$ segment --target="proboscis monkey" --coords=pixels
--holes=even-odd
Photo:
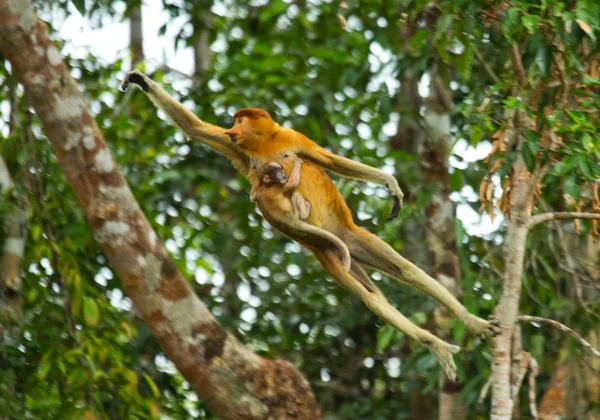
[[[324,169],[345,176],[386,186],[395,203],[389,218],[395,217],[400,209],[403,195],[394,177],[374,168],[328,152],[298,132],[275,123],[267,112],[259,109],[243,109],[234,114],[234,127],[229,130],[204,122],[167,93],[157,84],[138,70],[127,74],[122,85],[123,90],[131,83],[137,84],[149,97],[189,139],[204,143],[230,160],[236,169],[246,176],[254,187],[258,185],[257,169],[269,162],[277,160],[288,174],[297,158],[303,159],[300,184],[297,189],[312,205],[307,223],[331,233],[345,244],[352,258],[350,271],[346,271],[331,242],[323,243],[323,237],[278,219],[267,212],[262,213],[266,220],[278,230],[311,250],[322,265],[338,284],[361,298],[366,306],[386,322],[428,347],[436,357],[451,380],[457,380],[455,365],[452,356],[461,349],[446,342],[413,324],[391,305],[366,274],[362,266],[366,266],[387,274],[420,290],[434,298],[465,324],[468,329],[477,334],[497,334],[500,326],[496,320],[484,320],[472,314],[442,285],[402,256],[378,237],[354,224],[350,210]]]
[[[325,230],[302,221],[310,214],[311,204],[297,190],[300,183],[300,170],[302,163],[302,159],[296,159],[289,177],[285,175],[283,167],[279,162],[268,162],[257,170],[258,185],[253,188],[250,197],[252,201],[257,203],[262,214],[267,214],[276,226],[282,224],[287,226],[286,230],[294,229],[300,237],[308,232],[315,238],[322,237],[322,244],[318,247],[336,249],[341,263],[346,272],[350,270],[351,259],[348,248],[340,239]]]

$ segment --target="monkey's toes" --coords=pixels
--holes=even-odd
[[[402,207],[402,202],[401,198],[395,195],[392,196],[394,203],[394,204],[389,216],[388,215],[387,220],[392,220],[397,217]]]
[[[137,84],[145,92],[149,92],[149,85],[144,74],[137,70],[135,70],[126,74],[123,80],[120,88],[124,91],[126,90],[130,83]]]
[[[443,342],[427,346],[431,352],[437,359],[440,365],[446,374],[449,380],[453,382],[458,382],[460,379],[457,374],[457,368],[454,362],[453,355],[457,353],[461,350],[459,346],[451,345]]]
[[[489,327],[487,331],[487,334],[493,337],[495,337],[501,334],[501,325],[499,320],[493,317],[492,316],[489,320]]]
[[[470,313],[466,313],[466,315],[461,319],[465,325],[470,331],[479,336],[494,336],[499,335],[501,331],[499,321],[494,318],[487,320],[478,317]]]

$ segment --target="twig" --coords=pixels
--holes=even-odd
[[[498,84],[502,82],[502,81],[496,74],[485,59],[479,50],[479,49],[474,47],[473,50],[477,58],[480,62],[485,70],[493,81]]]
[[[480,392],[477,404],[480,405],[486,398],[492,383],[492,376],[490,376],[487,381],[482,388]]]
[[[509,51],[509,55],[514,68],[517,79],[518,84],[523,88],[529,88],[529,83],[527,79],[526,74],[521,58],[519,49],[517,44],[514,41]]]
[[[527,221],[525,225],[527,229],[531,229],[538,224],[554,220],[588,219],[593,219],[600,220],[600,213],[576,212],[548,212],[531,216]]]
[[[533,322],[550,324],[552,326],[568,334],[581,344],[582,347],[589,353],[595,357],[600,358],[600,351],[592,347],[592,345],[584,339],[573,330],[563,324],[551,319],[533,316],[523,315],[517,317],[517,321],[522,322]]]
[[[539,373],[539,364],[535,358],[531,357],[529,365],[529,375],[528,379],[529,383],[529,403],[530,411],[532,418],[537,419],[538,415],[536,401],[536,379]]]
[[[512,400],[514,401],[520,389],[528,367],[530,363],[531,358],[531,354],[528,352],[523,352],[522,358],[519,362],[519,370],[517,376],[512,384],[511,395]]]

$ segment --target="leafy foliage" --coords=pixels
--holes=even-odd
[[[228,127],[233,111],[246,105],[267,108],[280,124],[292,126],[337,153],[395,172],[411,196],[398,221],[383,223],[389,207],[382,189],[343,179],[335,179],[360,225],[377,233],[399,252],[408,251],[397,229],[411,220],[422,226],[422,209],[429,203],[433,186],[421,185],[411,151],[389,150],[389,137],[406,122],[422,118],[408,112],[398,81],[410,73],[425,86],[432,68],[452,90],[452,140],[470,152],[451,154],[453,199],[471,216],[479,207],[475,192],[496,160],[494,199],[509,191],[506,183],[512,163],[521,155],[530,173],[537,164],[551,163],[539,201],[554,209],[590,208],[590,189],[600,173],[598,36],[600,27],[600,7],[595,0],[524,2],[471,1],[388,1],[384,0],[335,2],[267,0],[163,3],[172,17],[184,17],[195,28],[209,30],[213,51],[213,68],[189,80],[167,69],[154,72],[153,77],[177,88],[176,94],[206,121]],[[91,54],[83,59],[64,57],[83,88],[103,132],[140,205],[182,270],[220,322],[260,355],[288,359],[297,364],[313,386],[326,418],[414,419],[413,400],[435,412],[438,368],[432,356],[380,321],[330,280],[312,257],[268,226],[248,199],[249,185],[224,159],[200,145],[188,143],[139,92],[124,96],[117,88],[118,79],[128,67],[126,58],[109,63]],[[0,414],[18,418],[149,418],[160,413],[176,418],[212,418],[160,352],[146,327],[138,318],[97,246],[55,160],[40,125],[21,96],[18,103],[19,124],[3,142],[2,152],[21,191],[32,204],[25,263],[22,332],[19,342],[0,347]],[[581,305],[565,262],[565,245],[550,226],[530,235],[522,312],[559,319],[582,332],[599,327],[592,305]],[[456,225],[462,273],[463,300],[470,312],[488,316],[499,298],[503,227],[482,234],[477,220],[460,219]],[[468,349],[458,362],[465,387],[460,398],[466,402],[470,419],[484,414],[486,406],[476,406],[478,394],[490,373],[489,348],[453,322],[454,339]],[[430,326],[435,303],[412,289],[395,284],[376,273],[372,275],[390,299],[418,325]],[[544,389],[563,336],[527,326],[524,341],[543,368],[539,388]],[[46,12],[81,13],[94,22],[134,6],[117,1],[72,1],[40,4]],[[521,134],[526,139],[521,150],[498,146],[488,162],[472,160],[473,154],[509,139],[505,121],[517,110],[522,111],[535,123]],[[174,41],[179,49],[193,44],[198,33],[186,31],[184,25]],[[523,63],[522,75],[531,89],[514,88],[521,73],[510,60],[513,47]],[[0,101],[7,103],[12,76],[2,67]],[[502,207],[494,200],[487,207],[500,219]],[[583,245],[574,232],[568,231],[570,247]],[[202,19],[210,9],[210,26]],[[579,267],[583,279],[593,278]],[[594,226],[581,223],[584,233]]]

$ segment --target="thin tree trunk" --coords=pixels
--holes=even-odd
[[[4,241],[0,258],[0,335],[3,343],[13,345],[17,344],[20,331],[18,325],[21,320],[21,304],[22,290],[21,265],[25,250],[27,227],[27,204],[25,200],[20,199],[10,206],[3,221],[4,235]],[[0,201],[14,188],[14,184],[3,159],[0,156]]]
[[[461,278],[454,222],[455,218],[454,206],[450,198],[450,179],[448,158],[452,135],[450,114],[452,105],[450,88],[444,85],[436,73],[432,71],[431,75],[430,95],[425,103],[424,120],[424,129],[418,151],[422,182],[424,186],[435,185],[435,190],[431,202],[425,209],[426,238],[430,254],[433,277],[437,280],[455,296],[460,299],[461,289]],[[440,398],[439,403],[439,420],[457,420],[465,418],[466,408],[464,404],[457,403],[457,398],[462,390],[462,385],[450,381],[442,371],[439,377]],[[446,309],[438,305],[435,312],[436,324],[441,327],[453,318]],[[438,333],[442,338],[448,339],[448,333],[439,328]]]
[[[511,217],[508,221],[507,235],[505,239],[504,258],[505,265],[502,294],[495,314],[501,325],[501,334],[493,339],[492,348],[493,352],[492,373],[492,399],[491,420],[508,420],[512,416],[514,404],[511,391],[512,341],[519,307],[522,284],[526,240],[528,231],[526,223],[531,214],[533,195],[531,187],[537,178],[535,173],[530,179],[522,175],[526,170],[523,160],[519,155],[514,166],[513,181],[513,191],[511,207]],[[520,118],[509,118],[510,126],[517,127],[527,126],[524,115],[519,115]],[[521,139],[516,133],[516,144],[520,143]]]
[[[135,67],[135,65],[144,61],[143,38],[142,11],[141,5],[132,8],[129,15],[130,29],[130,43],[132,63],[132,67]]]
[[[253,353],[222,328],[191,289],[158,239],[134,198],[115,162],[82,94],[61,59],[57,48],[49,39],[29,2],[25,0],[0,0],[0,53],[10,61],[15,77],[23,85],[28,98],[35,110],[53,147],[59,164],[79,201],[96,240],[101,246],[109,262],[120,278],[126,292],[140,311],[163,350],[213,413],[223,419],[253,419],[278,418],[317,419],[321,416],[309,386],[296,367],[287,362],[265,360]]]
[[[202,12],[200,18],[200,25],[195,28],[194,41],[194,45],[193,43],[195,65],[194,76],[197,77],[210,70],[212,63],[211,64],[210,39],[210,29],[212,25],[210,14],[207,12]]]

